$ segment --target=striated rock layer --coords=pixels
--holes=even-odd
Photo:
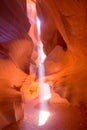
[[[67,1],[61,0],[46,0],[48,1],[41,0],[37,0],[37,13],[39,18],[41,22],[41,39],[43,43],[44,51],[46,53],[47,57],[44,63],[45,67],[46,75],[48,76],[47,80],[52,82],[54,91],[59,94],[63,97],[68,99],[72,104],[77,105],[84,103],[87,104],[87,35],[87,25],[86,21],[87,17],[87,9],[86,4],[87,6],[87,1],[85,0],[65,0]]]
[[[30,25],[29,21],[27,17],[26,5],[26,1],[24,0],[14,0],[16,1],[8,0],[9,1],[4,0],[2,1],[0,1],[0,129],[1,129],[5,126],[10,124],[23,118],[24,111],[23,104],[23,94],[20,90],[20,89],[24,82],[27,78],[30,70],[29,69],[31,56],[33,48],[33,44],[31,39],[28,35],[28,30],[29,32]]]

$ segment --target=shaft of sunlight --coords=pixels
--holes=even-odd
[[[51,98],[51,95],[50,88],[49,84],[44,82],[44,78],[43,77],[45,76],[45,72],[44,65],[43,63],[46,57],[46,55],[44,53],[43,49],[43,45],[41,41],[39,41],[38,51],[38,58],[39,56],[38,60],[39,64],[38,69],[39,80],[40,84],[39,88],[40,92],[39,90],[40,100],[40,110],[38,124],[40,126],[44,125],[48,119],[50,115],[50,113],[47,109],[48,107],[47,104],[48,106],[47,102],[44,102],[45,99],[45,101]],[[38,18],[37,19],[37,27],[39,40],[40,40],[40,35],[41,31],[40,30],[40,22]]]
[[[40,84],[40,99],[43,100],[47,100],[51,98],[51,94],[49,84],[45,83],[42,83],[41,82],[44,82],[42,81],[40,82],[42,84]]]
[[[40,37],[40,33],[41,35],[40,28],[40,21],[37,16],[36,20],[37,24],[37,28],[39,39]]]

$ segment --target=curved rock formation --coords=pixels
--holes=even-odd
[[[58,102],[56,96],[58,94],[65,99],[60,98],[60,101],[67,101],[67,100],[71,103],[75,105],[87,104],[87,92],[86,88],[87,84],[87,57],[87,36],[86,38],[87,30],[87,25],[86,21],[87,17],[87,0],[65,0],[67,1],[61,0],[37,0],[36,4],[38,16],[41,22],[41,39],[43,43],[43,47],[44,51],[47,56],[44,62],[45,70],[46,73],[45,80],[47,82],[51,85],[52,89],[57,94],[54,94],[54,102]],[[30,97],[34,98],[38,96],[38,90],[39,82],[35,80],[35,73],[37,69],[37,57],[38,59],[37,50],[37,45],[39,40],[38,38],[36,25],[36,12],[32,12],[31,14],[27,14],[26,7],[26,0],[14,0],[16,1],[8,0],[2,0],[0,3],[0,129],[9,124],[19,120],[23,117],[23,98],[24,94],[27,98],[27,96],[25,92],[27,89]],[[34,14],[32,17],[35,22],[27,18],[27,16]],[[30,23],[32,27],[30,29]],[[30,86],[28,89],[28,84]],[[36,0],[31,0],[34,1]],[[33,44],[34,41],[34,46]]]
[[[10,124],[23,118],[23,93],[19,91],[24,82],[27,78],[29,73],[29,67],[32,53],[33,49],[33,43],[31,39],[28,35],[28,30],[29,32],[30,25],[29,21],[27,17],[26,5],[26,1],[24,0],[16,0],[14,1],[10,0],[8,1],[4,0],[0,2],[0,129],[1,129],[5,126]]]
[[[37,0],[37,13],[39,18],[41,22],[41,39],[43,43],[44,51],[46,53],[47,57],[45,61],[46,75],[49,75],[48,81],[52,80],[53,86],[55,91],[63,97],[67,98],[67,99],[75,105],[81,104],[82,103],[86,103],[87,105],[87,79],[86,81],[87,73],[87,46],[87,36],[86,38],[87,32],[87,25],[86,21],[87,15],[87,7],[86,9],[87,1],[85,0],[65,0],[67,1],[61,0],[46,0],[48,1],[41,0]]]

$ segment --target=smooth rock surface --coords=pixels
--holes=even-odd
[[[38,16],[41,22],[41,39],[43,43],[44,52],[46,53],[47,57],[45,61],[46,75],[48,75],[49,76],[49,82],[50,80],[53,84],[53,88],[57,87],[57,90],[61,88],[62,97],[64,97],[70,101],[73,105],[78,105],[83,102],[83,103],[87,104],[87,79],[86,81],[87,73],[87,46],[87,25],[86,21],[87,15],[87,9],[86,4],[87,6],[87,2],[86,0],[80,1],[82,0],[70,0],[72,1],[67,0],[65,1],[57,0],[51,1],[53,0],[47,0],[46,2],[43,0],[37,0],[36,4]],[[58,50],[59,51],[55,51],[55,49],[58,45],[61,46]],[[50,79],[51,76],[54,79],[52,80]],[[59,93],[60,94],[61,93],[57,91],[57,93]]]

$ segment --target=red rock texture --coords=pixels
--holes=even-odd
[[[81,0],[72,1],[74,0],[69,1],[69,0],[64,1],[58,0],[46,0],[48,1],[41,0],[37,0],[37,13],[41,22],[41,39],[43,43],[44,51],[47,55],[47,57],[45,61],[46,75],[49,75],[48,81],[52,81],[53,85],[55,91],[61,95],[63,97],[67,98],[72,104],[76,105],[81,103],[82,102],[86,104],[87,102],[87,79],[86,81],[87,73],[87,47],[86,42],[87,44],[87,36],[86,38],[87,32],[87,25],[86,21],[87,13],[86,14],[87,10],[86,4],[87,6],[87,1],[85,0],[81,1]]]
[[[23,118],[24,111],[23,104],[23,94],[20,90],[24,82],[27,78],[29,73],[30,73],[30,62],[33,49],[33,43],[31,39],[28,35],[28,30],[29,32],[30,25],[29,21],[27,17],[26,5],[26,1],[24,0],[16,0],[14,1],[10,0],[8,1],[4,0],[0,2],[0,129],[9,124],[19,120]]]

